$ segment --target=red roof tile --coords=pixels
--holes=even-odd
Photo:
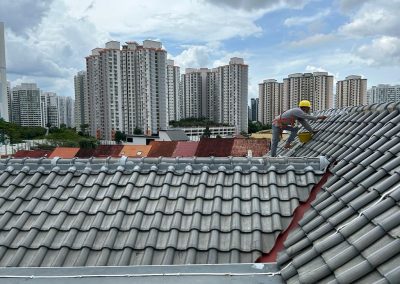
[[[23,158],[27,157],[32,158],[49,157],[51,155],[52,151],[48,150],[20,150],[15,153],[15,154],[11,155],[15,158]]]
[[[94,155],[95,149],[91,148],[82,148],[76,153],[75,157],[80,158],[89,158],[94,157]]]
[[[253,139],[239,138],[235,138],[234,141],[231,153],[230,155],[232,156],[239,157],[243,157],[247,156],[249,150],[253,151],[252,152],[252,156],[255,157],[261,157],[265,155],[268,151],[269,149],[269,139]]]
[[[148,157],[161,157],[159,156],[166,157],[171,157],[174,152],[175,149],[178,142],[176,141],[152,141],[150,144],[152,147],[148,155]]]
[[[122,145],[101,145],[97,147],[93,154],[94,157],[120,157],[120,153],[124,146]]]
[[[189,141],[179,141],[177,145],[174,152],[173,151],[172,157],[191,157],[195,156],[197,148],[199,144],[199,142]]]
[[[58,157],[63,158],[74,158],[77,153],[79,150],[79,148],[61,147],[57,147],[51,154],[49,157],[50,158]]]
[[[196,155],[196,156],[201,157],[207,157],[211,156],[220,157],[226,157],[231,155],[232,145],[233,147],[234,139],[232,138],[202,138],[197,148]]]

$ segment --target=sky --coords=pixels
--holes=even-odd
[[[195,0],[112,0],[0,0],[0,22],[4,22],[6,27],[6,46],[7,78],[13,86],[25,82],[36,82],[43,91],[51,91],[63,96],[74,96],[73,76],[79,71],[85,69],[85,57],[91,54],[92,49],[103,46],[109,40],[140,42],[147,39],[161,41],[169,59],[173,59],[183,73],[185,68],[213,67],[228,64],[231,57],[242,57],[249,66],[249,98],[258,97],[258,84],[267,79],[275,79],[279,81],[293,73],[324,71],[335,76],[335,80],[342,80],[349,75],[361,75],[368,80],[368,87],[379,84],[400,84],[400,18],[397,14],[400,9],[400,0]]]

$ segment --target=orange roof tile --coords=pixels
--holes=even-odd
[[[151,147],[150,145],[125,145],[122,149],[120,153],[120,156],[135,157],[139,157],[137,158],[143,157],[147,157]]]
[[[74,158],[80,148],[59,147],[58,147],[50,154],[49,158],[59,157],[62,158]]]

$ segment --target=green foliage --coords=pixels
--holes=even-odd
[[[96,148],[98,144],[96,140],[92,138],[81,138],[79,141],[79,147],[81,148],[88,149],[92,149]]]
[[[92,148],[96,148],[97,142],[95,138],[87,136],[82,137],[82,136],[75,132],[75,130],[71,128],[67,128],[51,128],[50,134],[45,138],[48,140],[54,145],[65,147],[71,147]]]
[[[258,132],[262,130],[271,129],[271,125],[265,125],[257,121],[258,122],[253,122],[249,121],[248,126],[248,132],[249,134]]]
[[[206,128],[204,130],[202,137],[209,138],[211,135],[211,131],[209,130],[209,126],[206,126]]]
[[[46,133],[46,129],[42,127],[25,127],[12,123],[7,122],[2,119],[0,119],[0,133],[3,133],[3,137],[5,137],[4,134],[8,136],[12,144],[21,142],[24,140],[34,139],[38,139],[43,138]],[[0,142],[4,142],[5,141],[0,141]]]
[[[182,119],[178,121],[173,121],[175,120],[170,121],[169,124],[170,125],[174,127],[183,127],[208,126],[228,126],[230,125],[226,124],[217,123],[206,118],[202,117],[203,118],[199,118],[191,117],[193,118],[188,118]]]
[[[136,127],[135,128],[133,132],[134,135],[142,135],[143,133],[143,132],[140,128]]]
[[[126,135],[125,133],[120,131],[116,131],[114,141],[116,141],[117,144],[121,144],[122,141],[126,141]]]

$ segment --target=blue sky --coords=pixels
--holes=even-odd
[[[1,0],[0,5],[0,20],[6,24],[6,51],[8,80],[14,85],[23,82],[37,82],[42,90],[56,92],[61,95],[73,95],[73,76],[85,67],[85,57],[96,47],[101,47],[109,40],[127,41],[160,40],[170,56],[183,69],[189,67],[214,67],[228,63],[230,57],[241,56],[249,66],[249,97],[256,97],[258,93],[258,83],[265,79],[273,78],[280,81],[289,74],[301,72],[326,71],[335,76],[335,80],[341,80],[352,74],[361,75],[368,79],[368,87],[381,83],[400,84],[400,18],[395,13],[400,10],[400,1],[344,0],[184,0],[177,1],[161,0],[134,1],[77,0]]]

